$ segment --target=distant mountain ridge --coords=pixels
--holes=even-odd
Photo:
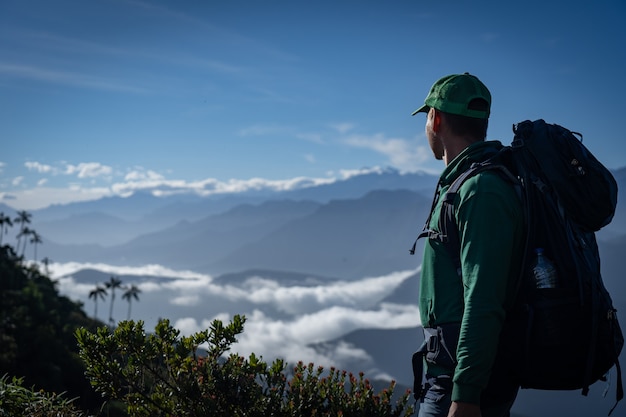
[[[309,216],[296,219],[281,228],[211,264],[207,265],[201,269],[221,272],[235,269],[257,267],[272,269],[283,269],[354,278],[362,276],[384,274],[391,270],[410,269],[415,268],[416,260],[408,255],[408,250],[417,231],[426,215],[431,199],[406,190],[371,192],[358,200],[336,200],[322,206]]]
[[[44,239],[45,255],[58,262],[100,262],[118,265],[139,265],[156,263],[173,268],[190,269],[213,274],[218,274],[257,268],[298,272],[352,278],[365,275],[386,273],[390,270],[413,269],[420,260],[408,255],[408,251],[427,213],[431,198],[406,190],[372,192],[357,200],[336,200],[323,205],[309,201],[268,201],[257,206],[240,206],[221,214],[211,216],[196,222],[183,222],[163,230],[138,237],[122,245],[107,247],[96,245],[60,245]]]

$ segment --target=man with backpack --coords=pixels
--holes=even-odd
[[[609,381],[608,374],[614,367],[617,375],[615,387],[616,401],[609,414],[613,412],[624,394],[619,356],[625,342],[611,297],[602,280],[599,251],[594,233],[612,221],[617,202],[617,184],[613,176],[582,143],[582,135],[543,120],[525,121],[513,125],[514,138],[509,147],[495,141],[485,141],[491,102],[490,92],[478,78],[467,73],[444,76],[433,85],[423,105],[412,114],[427,112],[426,135],[435,158],[444,161],[446,166],[438,182],[430,214],[418,239],[426,237],[420,285],[419,307],[424,333],[424,343],[413,356],[414,396],[421,401],[420,417],[507,417],[520,387],[549,390],[580,390],[585,396],[596,381]]]
[[[451,202],[457,230],[440,230],[441,205],[451,184],[473,164],[483,162],[499,152],[503,146],[499,141],[485,141],[491,104],[491,94],[485,85],[475,76],[466,73],[444,76],[432,86],[423,106],[412,114],[426,113],[426,136],[435,158],[444,162],[446,166],[440,177],[432,210],[425,229],[426,236],[420,284],[419,306],[425,340],[413,363],[417,378],[425,371],[424,381],[415,381],[420,401],[419,417],[505,417],[509,415],[519,387],[515,381],[511,381],[507,372],[493,368],[497,357],[507,353],[497,349],[508,306],[514,301],[515,287],[523,261],[524,237],[524,216],[521,202],[514,185],[494,170],[485,170],[465,180]],[[456,233],[460,248],[457,258],[443,245],[448,233]]]

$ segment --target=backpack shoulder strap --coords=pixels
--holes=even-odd
[[[447,191],[443,198],[441,214],[439,218],[438,227],[441,232],[441,239],[439,239],[445,246],[452,258],[459,277],[462,277],[460,254],[460,241],[457,224],[454,214],[454,202],[459,190],[466,180],[478,174],[487,170],[495,170],[501,174],[505,179],[515,185],[517,192],[521,199],[522,192],[519,181],[506,166],[500,163],[494,162],[490,159],[481,163],[475,163],[467,170],[454,180],[450,187]]]
[[[495,160],[494,156],[482,162],[474,163],[454,180],[444,195],[441,211],[439,218],[437,230],[432,230],[429,225],[434,211],[440,197],[441,183],[437,185],[430,212],[422,230],[409,250],[410,255],[414,255],[417,243],[420,239],[426,237],[430,239],[439,241],[443,243],[451,255],[458,273],[461,274],[460,255],[460,242],[458,234],[458,229],[454,215],[454,201],[459,190],[466,180],[479,173],[488,170],[496,170],[508,181],[516,187],[516,191],[521,200],[523,195],[521,185],[519,179],[501,162]],[[498,156],[508,148],[508,147],[499,152]]]
[[[434,240],[440,241],[444,243],[448,241],[448,226],[451,225],[452,232],[458,234],[458,232],[453,231],[456,227],[453,215],[453,211],[451,205],[458,190],[465,180],[475,174],[479,163],[475,163],[467,170],[460,175],[451,185],[444,196],[444,203],[442,207],[442,212],[439,219],[438,231],[434,230],[429,227],[432,216],[437,206],[440,197],[441,185],[440,181],[436,187],[429,215],[421,231],[409,251],[411,255],[415,255],[416,246],[418,241],[423,238],[428,238]],[[447,221],[443,222],[442,218],[451,216],[452,224]]]

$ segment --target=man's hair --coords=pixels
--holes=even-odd
[[[449,128],[453,134],[470,138],[476,142],[485,140],[488,126],[488,119],[475,118],[443,112],[441,112]],[[483,110],[488,109],[489,105],[485,100],[479,98],[473,100],[469,103],[468,108],[474,110]]]

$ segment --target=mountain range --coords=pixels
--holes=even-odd
[[[297,271],[350,277],[407,267],[416,263],[416,259],[405,256],[426,214],[436,177],[423,173],[403,175],[392,169],[328,185],[274,194],[266,197],[244,195],[218,198],[176,197],[159,198],[140,194],[125,198],[114,197],[33,211],[33,228],[44,238],[38,253],[57,262],[101,262],[122,265],[136,265],[158,263],[174,268],[183,268],[214,273],[224,273],[256,268]]]
[[[58,262],[99,262],[122,265],[162,264],[166,266],[219,274],[257,268],[294,271],[349,278],[411,268],[419,263],[419,257],[405,256],[429,210],[436,177],[425,173],[403,174],[390,169],[381,172],[358,176],[332,184],[267,195],[243,195],[207,198],[188,196],[161,198],[140,194],[125,198],[111,197],[96,201],[51,207],[33,212],[33,226],[44,239],[38,253]],[[626,234],[626,205],[619,203],[613,222],[597,234],[600,245],[617,246]],[[615,172],[615,176],[621,186],[626,180],[625,168]]]

